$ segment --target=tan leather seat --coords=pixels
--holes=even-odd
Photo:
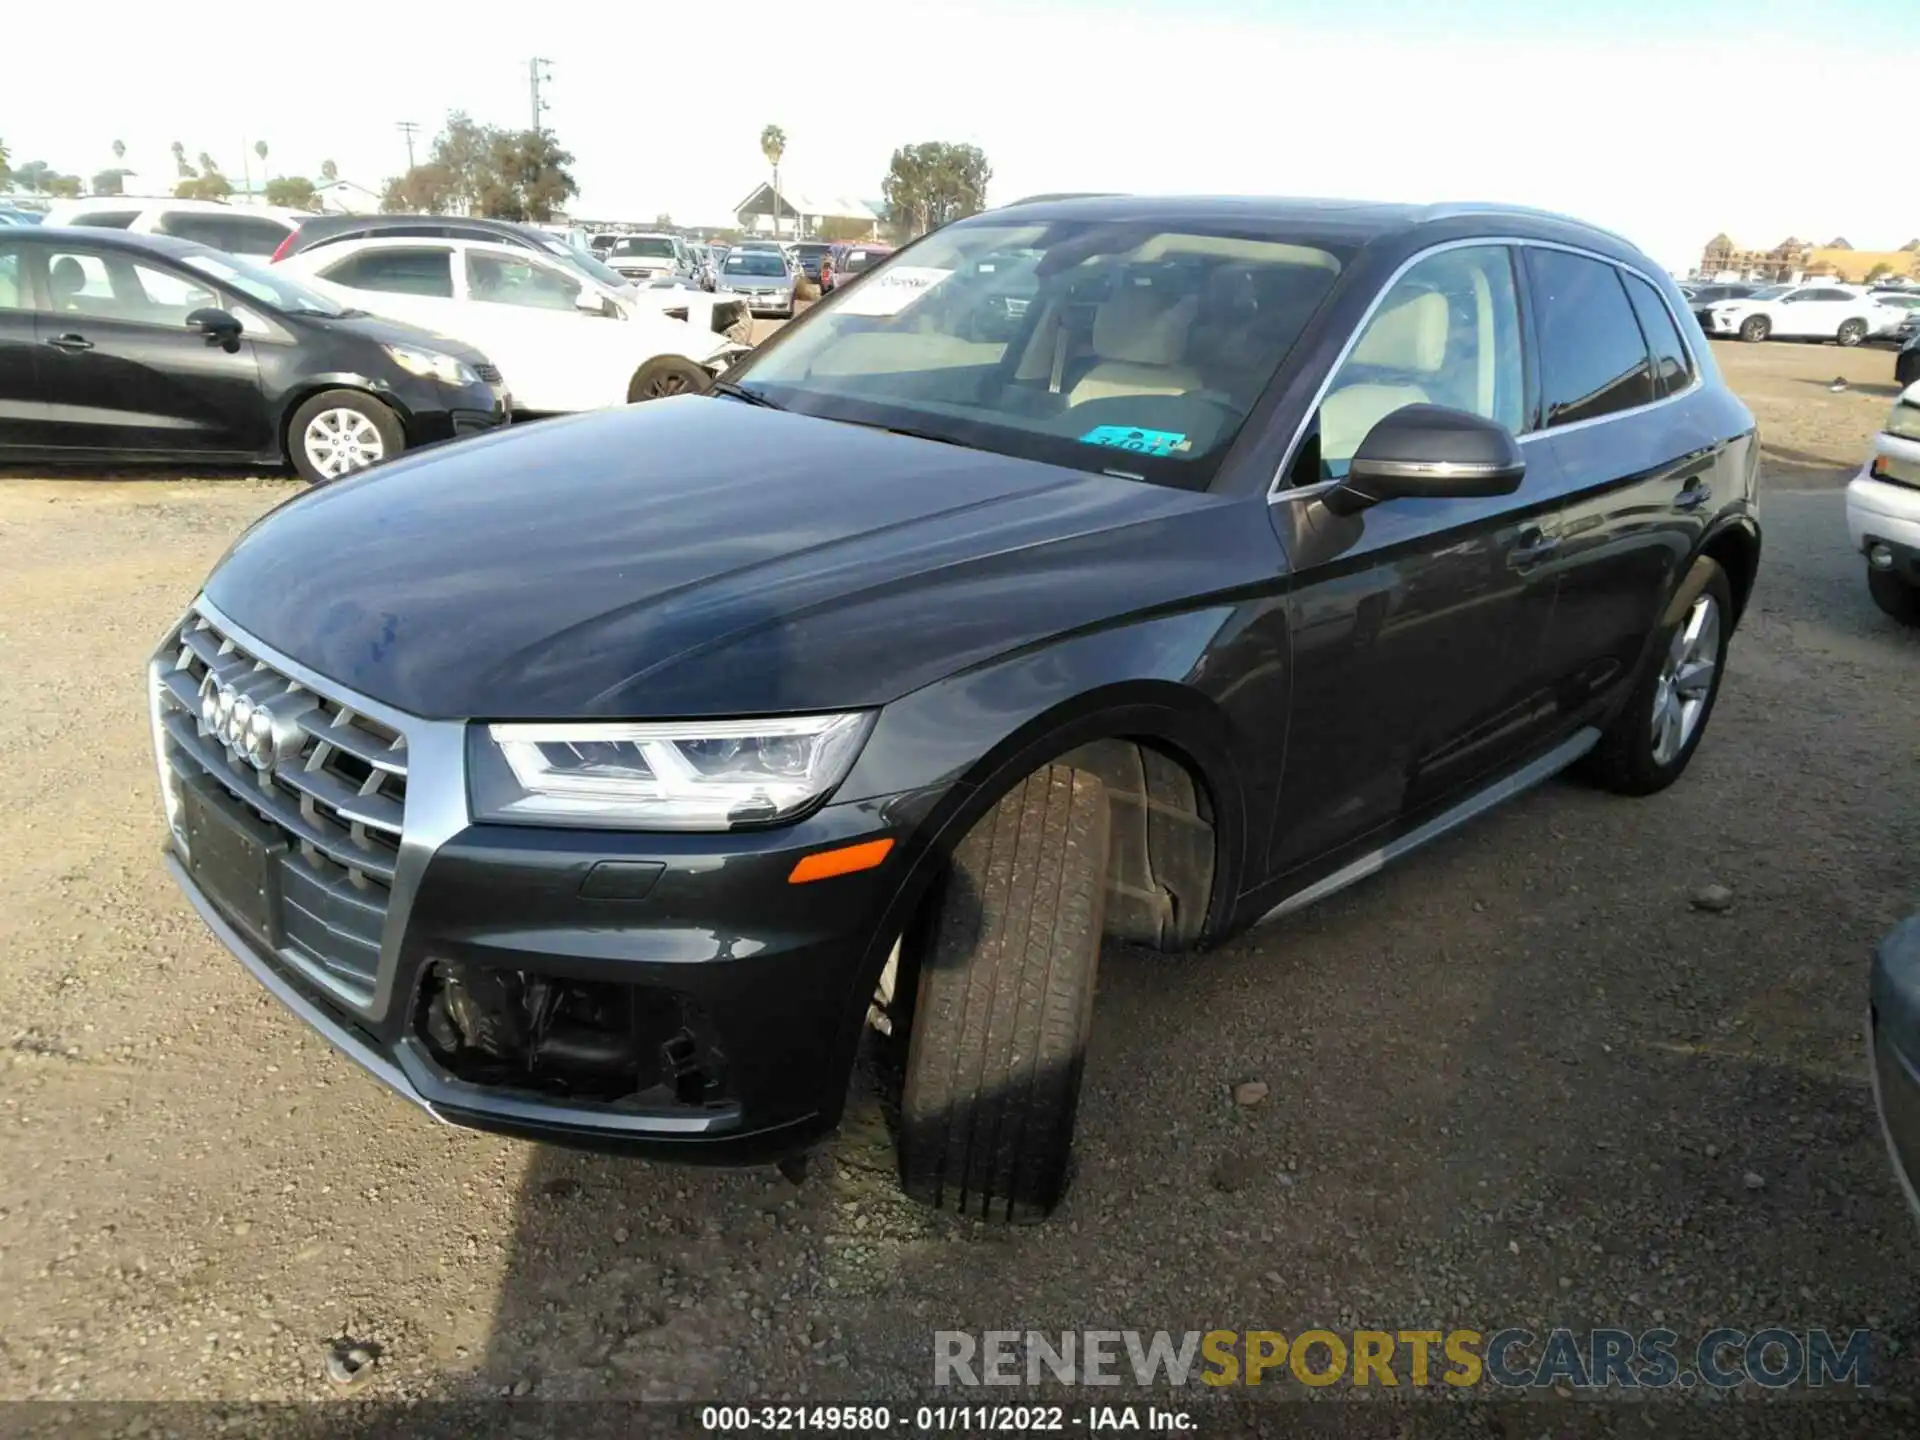
[[[1391,382],[1363,381],[1335,388],[1323,401],[1320,416],[1322,460],[1349,461],[1366,435],[1381,418],[1409,404],[1433,403],[1429,390],[1420,383],[1420,378],[1438,379],[1446,364],[1450,314],[1447,298],[1433,291],[1407,298],[1377,313],[1345,365],[1392,372],[1408,378]]]
[[[1205,388],[1197,371],[1183,363],[1197,304],[1191,297],[1170,303],[1161,291],[1145,286],[1126,286],[1096,309],[1090,342],[1097,361],[1068,393],[1068,404],[1077,405],[1093,400],[1132,395],[1181,395]]]

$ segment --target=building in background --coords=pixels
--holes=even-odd
[[[817,196],[783,183],[778,198],[779,232],[782,238],[825,238],[846,239],[877,238],[882,215],[880,208],[869,202],[842,196]],[[763,182],[733,209],[740,229],[749,234],[775,234],[775,194],[771,182]]]
[[[1912,240],[1898,251],[1865,251],[1854,249],[1846,239],[1838,238],[1823,247],[1791,237],[1767,250],[1742,248],[1724,233],[1707,242],[1698,270],[1703,277],[1777,283],[1795,282],[1809,277],[1832,278],[1852,283],[1891,278],[1920,280],[1920,239]]]
[[[379,213],[382,197],[376,192],[350,181],[342,179],[316,185],[315,190],[316,205],[322,212],[354,215]]]

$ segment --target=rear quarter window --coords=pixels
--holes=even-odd
[[[1607,262],[1563,251],[1534,246],[1526,252],[1537,316],[1544,423],[1552,428],[1600,418],[1649,403],[1655,398],[1653,372],[1645,340],[1619,270]]]

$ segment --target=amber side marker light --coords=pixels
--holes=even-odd
[[[789,875],[789,884],[802,884],[874,868],[884,861],[895,843],[892,838],[884,838],[808,855],[798,861]]]

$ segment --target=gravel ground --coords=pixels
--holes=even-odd
[[[1774,344],[1719,352],[1767,435],[1766,557],[1709,738],[1681,785],[1641,802],[1554,782],[1369,883],[1210,955],[1173,960],[1117,947],[1107,953],[1083,1104],[1077,1188],[1055,1221],[1012,1233],[924,1215],[895,1195],[885,1126],[864,1080],[843,1130],[797,1186],[773,1171],[705,1172],[599,1158],[436,1127],[304,1032],[219,948],[164,877],[140,674],[145,653],[240,527],[296,488],[288,479],[6,479],[0,494],[0,854],[0,1398],[328,1398],[328,1344],[348,1336],[378,1351],[371,1397],[905,1398],[924,1389],[934,1328],[1326,1328],[1780,1325],[1878,1331],[1889,1406],[1768,1407],[1784,1433],[1895,1433],[1920,1389],[1920,1236],[1888,1177],[1860,1054],[1865,958],[1875,937],[1917,903],[1919,639],[1878,615],[1845,537],[1840,491],[1892,396],[1888,353]],[[1688,903],[1708,883],[1732,890],[1723,913]],[[1261,1104],[1234,1105],[1234,1085],[1266,1084]]]

